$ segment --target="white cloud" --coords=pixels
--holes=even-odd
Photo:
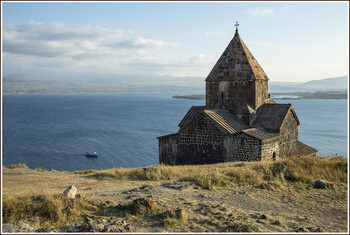
[[[142,53],[142,50],[153,49],[160,50],[168,48],[175,48],[179,45],[175,43],[168,43],[161,40],[156,40],[142,37],[132,38],[133,30],[124,30],[87,25],[85,26],[71,26],[60,23],[45,23],[31,22],[24,25],[5,25],[3,31],[3,51],[7,53],[29,55],[40,57],[68,57],[81,59],[106,56],[127,55],[126,50],[138,50],[138,52],[133,51],[134,54]],[[130,37],[126,41],[125,37]]]
[[[221,37],[225,35],[224,32],[220,31],[210,31],[212,32],[207,32],[206,31],[205,36],[210,37]]]
[[[174,43],[167,43],[161,40],[156,40],[147,38],[139,37],[139,38],[128,40],[120,42],[115,42],[117,43],[110,44],[110,46],[115,47],[125,48],[136,49],[157,49],[157,50],[169,48],[174,48],[178,47],[178,44]]]
[[[72,26],[60,23],[45,23],[31,22],[23,25],[3,25],[3,70],[6,74],[19,73],[44,79],[48,77],[58,79],[69,79],[69,77],[90,77],[94,74],[135,74],[139,73],[158,74],[171,74],[175,76],[205,75],[215,62],[212,57],[206,55],[192,56],[179,55],[175,50],[173,54],[163,50],[180,47],[177,43],[169,42],[147,38],[137,35],[131,30],[124,30],[94,26]]]
[[[261,16],[274,15],[274,11],[271,9],[265,9],[257,7],[253,9],[250,9],[246,12],[249,14],[253,16]]]

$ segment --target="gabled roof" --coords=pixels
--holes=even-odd
[[[240,80],[244,81],[253,80],[268,80],[267,76],[257,61],[247,47],[239,35],[237,30],[235,35],[215,65],[206,79],[206,81],[225,81]]]
[[[202,113],[205,107],[206,106],[192,106],[184,117],[178,125],[181,128],[186,125],[193,120],[201,113]]]
[[[300,123],[297,117],[293,107],[292,104],[265,104],[261,106],[260,106],[257,111],[257,115],[255,119],[251,125],[251,127],[260,127],[271,130],[275,130],[279,131],[284,120],[285,120],[287,114],[291,109],[291,111],[296,119],[299,126]]]
[[[180,129],[184,128],[186,126],[192,122],[194,120],[202,113],[206,115],[220,126],[230,133],[230,134],[234,134],[242,132],[243,128],[244,129],[250,128],[247,125],[240,121],[231,114],[230,112],[225,109],[220,109],[206,110],[204,106],[192,106],[185,116],[179,124]]]
[[[317,154],[315,153],[319,151],[299,141],[298,142],[298,152],[299,156],[306,156],[314,154]]]
[[[204,110],[205,114],[206,114],[213,120],[231,134],[236,134],[242,132],[242,130],[249,128],[247,125],[240,121],[231,114],[230,112],[225,109],[215,109],[213,110]]]
[[[243,134],[244,133],[250,136],[260,140],[266,140],[275,138],[281,136],[277,133],[272,133],[265,130],[261,128],[251,128],[249,129],[243,130]]]

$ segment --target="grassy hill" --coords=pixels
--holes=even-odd
[[[53,232],[64,231],[74,228],[80,231],[89,231],[102,232],[114,225],[121,231],[128,232],[347,232],[347,159],[339,157],[313,157],[283,160],[272,162],[238,162],[192,166],[167,166],[161,165],[131,169],[120,168],[97,171],[93,170],[70,172],[44,171],[40,169],[33,170],[11,166],[12,169],[3,168],[3,222],[7,223],[37,216],[40,218],[40,228],[35,231],[49,231]],[[72,199],[65,198],[62,193],[72,183],[78,188],[79,197]],[[320,179],[328,181],[332,184],[324,189],[314,188],[314,182]]]

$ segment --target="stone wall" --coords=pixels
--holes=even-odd
[[[169,135],[160,137],[159,138],[159,163],[174,165],[176,164],[177,152],[177,139],[178,135],[177,133]]]
[[[281,139],[280,141],[281,143],[279,149],[280,147],[280,152],[279,154],[282,159],[287,158],[298,155],[298,124],[292,112],[293,111],[289,111],[280,130]]]
[[[261,154],[261,160],[264,161],[274,161],[279,159],[280,157],[279,152],[279,138],[274,138],[267,141],[263,141],[262,143]]]
[[[263,104],[268,97],[268,82],[263,80],[235,80],[237,81],[206,82],[206,107],[210,109],[216,108],[220,108],[224,107],[232,113],[236,113],[237,109],[246,104],[248,104],[254,109],[256,109]]]
[[[255,108],[255,90],[254,81],[223,81],[219,82],[206,82],[206,107],[210,109],[226,107],[225,108],[232,113],[235,113],[237,109],[244,105],[248,103],[251,107]]]
[[[241,134],[233,137],[231,146],[232,148],[232,154],[235,162],[236,161],[260,161],[261,159],[261,151],[262,147],[261,145],[261,141],[245,134]]]
[[[194,121],[188,126],[179,131],[178,144],[178,153],[177,157],[176,164],[208,164],[213,163],[224,162],[227,157],[228,152],[229,152],[225,146],[225,139],[229,138],[225,132],[225,131],[220,128],[209,118],[203,113]]]
[[[256,92],[255,101],[255,109],[256,109],[265,103],[265,100],[268,99],[268,81],[266,80],[256,80],[255,83],[255,94]]]

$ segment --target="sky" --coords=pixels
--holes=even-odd
[[[83,80],[87,81],[106,78],[117,80],[121,77],[143,76],[147,79],[152,76],[203,77],[207,76],[234,35],[235,29],[235,21],[239,21],[239,34],[271,81],[300,82],[347,75],[349,70],[349,2],[2,2],[2,77],[17,73],[35,79]]]

